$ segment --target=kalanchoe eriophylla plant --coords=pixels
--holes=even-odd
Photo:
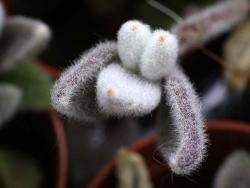
[[[203,119],[201,113],[199,101],[191,84],[186,76],[177,64],[178,54],[178,43],[176,36],[167,31],[160,29],[152,31],[150,26],[136,20],[132,20],[123,24],[118,32],[118,38],[117,43],[109,41],[100,43],[85,53],[77,60],[75,64],[68,68],[55,83],[52,93],[52,104],[57,111],[67,116],[85,121],[98,121],[112,116],[119,117],[136,117],[145,115],[151,113],[160,103],[162,96],[165,96],[167,103],[165,105],[169,106],[172,124],[160,126],[164,129],[171,125],[175,133],[175,139],[168,140],[168,138],[161,139],[160,150],[174,173],[183,175],[192,173],[200,164],[203,160],[206,150],[206,138]],[[163,134],[160,136],[164,137],[168,134]],[[165,82],[162,88],[162,81]]]

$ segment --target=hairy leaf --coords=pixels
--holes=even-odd
[[[53,88],[51,96],[52,100],[52,104],[55,109],[59,112],[69,117],[72,117],[79,120],[95,121],[102,117],[102,113],[99,112],[98,107],[96,100],[96,78],[101,70],[110,63],[113,59],[117,57],[117,50],[116,43],[108,41],[99,44],[83,54],[78,60],[76,60],[75,64],[66,69],[59,79],[56,82]]]
[[[169,108],[170,112],[171,123],[161,125],[162,131],[161,138],[160,147],[159,147],[165,159],[169,164],[173,172],[177,174],[188,175],[194,171],[200,165],[203,160],[206,153],[206,149],[207,137],[205,133],[205,128],[203,118],[201,112],[200,103],[198,98],[190,82],[186,77],[184,73],[178,68],[174,71],[166,78],[166,82],[165,87],[167,104]],[[169,134],[173,136],[169,136]]]
[[[219,4],[212,5],[203,10],[201,10],[197,13],[193,14],[185,19],[181,22],[172,28],[173,33],[177,35],[180,42],[180,54],[184,54],[186,52],[190,50],[198,47],[203,44],[209,40],[214,38],[230,30],[235,26],[239,24],[247,17],[248,9],[249,5],[248,4],[248,0],[226,0],[218,3]]]

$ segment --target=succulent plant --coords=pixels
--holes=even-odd
[[[0,4],[0,91],[1,95],[0,102],[0,125],[8,120],[15,112],[19,107],[27,109],[34,108],[38,109],[46,107],[47,108],[50,104],[49,97],[50,81],[47,75],[43,74],[35,65],[26,62],[32,61],[37,54],[44,50],[51,37],[51,32],[48,26],[44,23],[38,20],[20,16],[5,16],[4,10],[1,2]]]
[[[248,152],[241,150],[237,150],[239,151],[235,151],[228,156],[226,158],[217,171],[213,184],[213,188],[236,188],[234,187],[245,188],[250,187],[250,156]]]
[[[80,59],[72,66],[68,68],[56,82],[52,91],[52,103],[55,109],[61,113],[69,117],[73,117],[85,121],[101,121],[99,117],[103,118],[114,117],[139,117],[150,113],[159,105],[164,89],[173,121],[172,126],[176,133],[176,138],[172,144],[168,142],[167,134],[162,134],[163,140],[160,144],[160,150],[173,171],[178,174],[189,174],[195,170],[203,160],[206,149],[206,138],[204,128],[204,124],[200,109],[199,101],[190,82],[177,64],[178,52],[178,41],[174,35],[167,31],[161,30],[151,31],[149,26],[139,21],[133,20],[122,25],[118,33],[118,42],[105,42],[98,45],[82,55]],[[160,86],[163,79],[165,83],[165,87]],[[162,125],[163,129],[171,125]],[[149,40],[145,42],[145,38]],[[130,49],[129,44],[132,45]]]

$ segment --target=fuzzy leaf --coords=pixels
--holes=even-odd
[[[180,42],[180,54],[183,54],[188,51],[197,47],[211,39],[220,35],[230,30],[235,26],[239,24],[246,18],[248,11],[248,0],[226,0],[219,3],[206,8],[197,13],[193,14],[189,17],[179,24],[172,28],[173,33],[177,35]]]
[[[246,188],[250,187],[250,156],[247,152],[239,150],[239,151],[234,152],[228,156],[226,158],[219,168],[216,174],[215,179],[213,184],[213,188]]]
[[[10,68],[17,63],[21,61],[28,60],[30,59],[42,51],[46,46],[51,36],[51,32],[48,26],[44,23],[40,21],[33,19],[20,16],[12,16],[7,19],[0,39],[0,69],[5,70]]]
[[[141,116],[149,113],[156,108],[160,101],[161,95],[161,89],[160,85],[143,79],[131,73],[127,70],[118,64],[111,64],[102,71],[101,72],[98,78],[97,85],[97,98],[100,109],[106,114],[112,116]]]
[[[179,68],[174,71],[166,78],[166,82],[165,87],[167,104],[169,108],[170,112],[171,121],[173,121],[168,125],[161,125],[162,129],[160,148],[162,154],[174,173],[184,175],[188,175],[194,171],[200,165],[204,158],[206,151],[206,147],[207,137],[205,133],[205,129],[203,119],[201,112],[200,103],[190,82],[186,77],[184,73]],[[167,130],[172,130],[171,133],[166,131]],[[170,138],[168,134],[173,134]]]
[[[118,38],[117,43],[119,56],[124,66],[130,69],[135,70],[137,69],[140,61],[141,56],[146,45],[151,36],[151,31],[149,25],[147,25],[139,21],[135,20],[132,20],[125,22],[121,27],[118,32]]]
[[[74,65],[65,70],[61,77],[56,82],[53,89],[51,94],[52,102],[53,107],[59,112],[65,115],[81,120],[94,121],[99,119],[103,115],[99,112],[96,100],[96,78],[101,70],[107,65],[115,58],[117,57],[117,50],[116,43],[108,41],[99,44],[94,47],[87,52],[83,53],[83,55],[76,61]]]
[[[17,86],[22,90],[23,94],[23,95],[20,106],[21,109],[38,109],[36,110],[46,109],[50,107],[50,94],[51,82],[48,76],[49,75],[44,74],[37,66],[31,63],[19,63],[15,68],[1,74],[0,75],[0,82],[4,82],[13,84]]]
[[[4,83],[0,84],[0,125],[1,125],[10,119],[16,111],[20,102],[21,97],[22,93],[20,89],[12,85],[8,84],[2,84]]]
[[[178,54],[178,42],[175,36],[167,31],[165,31],[160,29],[153,32],[152,36],[148,42],[142,55],[140,67],[141,72],[143,76],[149,79],[154,80],[159,80],[168,75],[176,65]]]
[[[145,163],[141,155],[137,153],[129,151],[124,148],[122,148],[118,150],[116,158],[116,171],[118,178],[119,188],[134,188],[132,187],[141,188],[152,188],[153,186],[151,182],[149,173]]]
[[[41,180],[42,179],[40,170],[37,165],[35,161],[31,158],[23,154],[18,153],[13,151],[4,150],[0,150],[0,183],[1,187],[8,188],[37,188],[40,186]]]

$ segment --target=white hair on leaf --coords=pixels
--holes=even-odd
[[[142,75],[146,78],[153,80],[159,80],[164,77],[168,75],[172,70],[176,64],[177,59],[178,55],[178,42],[175,36],[167,31],[159,29],[159,30],[154,31],[154,32],[146,47],[144,51],[141,59],[140,70]]]
[[[104,69],[104,70],[100,72],[97,82],[97,100],[101,111],[108,115],[121,117],[126,116],[141,116],[149,113],[157,107],[160,101],[161,97],[161,88],[159,84],[154,83],[144,80],[128,71],[120,65],[116,64],[111,64]]]
[[[117,35],[118,41],[117,40],[118,48],[118,53],[123,65],[128,68],[134,70],[138,68],[138,65],[144,48],[145,48],[146,44],[151,36],[151,31],[149,26],[139,21],[135,20],[130,20],[132,21],[128,21],[123,24],[118,32],[118,37]]]
[[[96,102],[96,78],[100,71],[107,65],[117,56],[117,48],[116,43],[108,41],[99,44],[94,47],[87,52],[86,52],[77,60],[75,64],[66,69],[61,76],[56,82],[53,88],[51,95],[51,99],[53,107],[59,112],[70,117],[80,120],[90,121],[94,121],[99,120],[102,115],[98,110],[98,106]]]
[[[166,79],[165,87],[167,104],[169,107],[172,124],[166,125],[161,125],[163,134],[165,129],[172,129],[173,139],[169,139],[169,135],[162,134],[162,140],[160,144],[160,150],[165,159],[174,173],[182,175],[189,175],[199,167],[204,158],[206,154],[206,149],[207,137],[205,131],[205,127],[203,118],[201,113],[200,102],[190,82],[183,72],[182,72],[178,66]]]

